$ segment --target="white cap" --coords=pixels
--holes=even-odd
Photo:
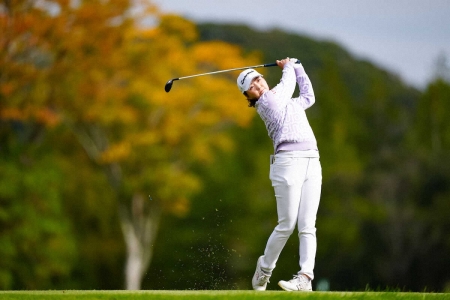
[[[240,73],[240,74],[237,79],[237,83],[239,90],[243,93],[248,90],[252,81],[255,77],[262,76],[260,73],[253,69],[247,69]]]

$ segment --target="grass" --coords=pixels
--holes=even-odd
[[[0,291],[0,300],[37,299],[37,300],[46,299],[62,299],[66,300],[75,299],[97,299],[134,300],[143,299],[147,300],[172,299],[190,299],[194,300],[211,299],[219,300],[226,299],[246,300],[255,299],[311,299],[315,300],[330,299],[387,299],[450,299],[450,293],[418,293],[396,292],[323,292],[301,293],[295,292],[273,291],[258,292],[254,291],[150,291],[95,291],[64,290],[60,291]]]

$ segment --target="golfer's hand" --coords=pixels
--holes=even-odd
[[[286,63],[290,62],[290,61],[289,57],[286,58],[281,60],[277,60],[276,62],[278,66],[282,69],[283,69]]]

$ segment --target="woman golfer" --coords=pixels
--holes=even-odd
[[[316,139],[305,114],[305,110],[314,104],[315,98],[312,86],[308,76],[300,63],[294,63],[298,60],[286,58],[276,62],[282,70],[282,77],[279,83],[274,88],[270,90],[263,76],[253,69],[247,69],[240,74],[237,80],[237,84],[240,90],[247,98],[250,107],[255,107],[265,124],[269,135],[273,142],[275,155],[271,156],[270,175],[277,203],[278,224],[269,238],[263,255],[259,257],[252,282],[253,290],[265,290],[270,277],[282,250],[297,224],[299,239],[299,261],[300,271],[290,281],[282,281],[278,283],[281,288],[288,291],[312,291],[311,280],[315,279],[313,271],[315,262],[316,248],[316,233],[315,222],[320,199],[322,179],[321,167]],[[298,98],[292,98],[297,82],[299,86],[300,94]]]

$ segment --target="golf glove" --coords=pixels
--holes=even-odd
[[[300,61],[301,60],[299,60],[296,58],[290,58],[290,61],[293,62],[294,62],[294,69],[302,68],[303,67]]]

